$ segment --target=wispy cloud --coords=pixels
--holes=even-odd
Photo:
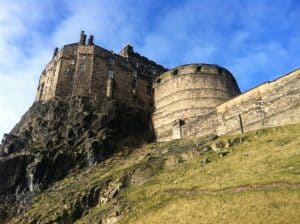
[[[212,1],[208,0],[175,0],[171,1],[149,0],[138,1],[130,0],[92,0],[88,1],[72,0],[22,0],[10,1],[0,1],[0,120],[0,135],[10,130],[33,101],[38,79],[41,71],[50,58],[54,47],[60,47],[64,44],[78,41],[80,29],[95,35],[96,44],[115,51],[119,51],[123,44],[129,42],[142,54],[168,67],[176,66],[181,64],[201,62],[208,63],[215,63],[228,68],[236,77],[242,89],[245,90],[253,86],[287,72],[299,66],[300,50],[300,36],[298,20],[300,22],[300,3],[296,0],[255,0],[251,1],[221,0]]]

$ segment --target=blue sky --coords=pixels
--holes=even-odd
[[[91,0],[87,1],[77,0],[0,0],[0,136],[11,129],[21,116],[32,104],[40,73],[51,57],[54,47],[60,47],[64,44],[78,41],[80,31],[84,30],[89,34],[94,34],[96,44],[119,53],[124,43],[131,43],[136,51],[169,68],[188,63],[207,63],[218,64],[229,69],[234,75],[243,91],[300,67],[300,1],[296,0],[193,0],[159,0]]]

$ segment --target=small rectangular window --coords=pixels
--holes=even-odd
[[[132,72],[132,76],[136,78],[137,76],[137,71],[135,70],[133,71]]]
[[[147,94],[151,96],[152,96],[152,87],[149,85],[147,85],[146,89],[147,87]]]
[[[85,66],[86,65],[82,64],[80,66],[80,71],[82,74],[85,70]]]
[[[132,89],[136,89],[136,79],[132,79],[132,86],[131,84],[132,88]]]
[[[114,65],[114,58],[110,57],[109,56],[108,61],[110,65]]]
[[[75,60],[71,60],[70,64],[71,63],[73,66],[75,64]]]
[[[114,77],[114,71],[110,69],[108,71],[108,78],[113,79]]]

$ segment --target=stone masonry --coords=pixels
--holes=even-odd
[[[101,100],[114,99],[132,106],[142,108],[152,112],[152,125],[157,141],[166,141],[179,138],[205,136],[211,134],[221,135],[231,133],[237,133],[269,127],[300,122],[300,68],[271,82],[267,82],[242,94],[234,77],[228,70],[217,65],[203,64],[192,64],[184,65],[168,70],[162,66],[133,51],[132,46],[126,45],[118,55],[94,44],[94,38],[91,34],[87,40],[86,34],[82,31],[78,43],[64,45],[61,49],[55,48],[52,59],[47,65],[41,75],[35,101],[42,102],[57,98],[72,97],[88,97]]]
[[[158,75],[167,69],[134,52],[130,45],[125,46],[119,55],[98,46],[93,43],[93,36],[90,36],[86,44],[86,34],[82,31],[80,35],[80,41],[76,43],[65,45],[61,49],[55,48],[52,59],[47,65],[40,78],[38,89],[36,96],[36,101],[46,101],[55,98],[62,97],[87,96],[98,99],[112,98],[136,106],[144,108],[149,108],[153,106],[153,91],[152,84],[154,80]]]
[[[181,138],[183,134],[186,135],[186,133],[180,133],[183,131],[181,127],[188,125],[192,120],[209,113],[213,111],[217,105],[222,103],[240,94],[239,88],[232,74],[226,69],[216,65],[200,64],[191,64],[189,65],[179,66],[162,74],[155,82],[155,95],[154,99],[155,103],[155,111],[153,115],[153,121],[156,137],[161,140],[167,140],[171,138]]]
[[[241,94],[233,77],[228,71],[214,65],[199,65],[195,64],[178,67],[167,72],[158,77],[155,83],[155,103],[156,109],[153,116],[154,129],[158,141],[164,141],[187,137],[197,137],[212,134],[220,135],[229,134],[234,134],[271,127],[300,122],[300,69],[291,72],[271,82],[267,82]],[[203,66],[211,68],[210,72],[197,70],[198,66],[203,67]],[[175,70],[180,70],[175,76],[173,74]],[[164,100],[164,97],[169,99]]]

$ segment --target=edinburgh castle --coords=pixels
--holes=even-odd
[[[160,65],[133,51],[131,46],[127,45],[117,54],[95,45],[91,34],[88,39],[86,35],[82,30],[79,42],[63,46],[62,49],[55,48],[52,59],[47,65],[41,75],[35,101],[45,102],[55,98],[72,97],[90,97],[96,99],[113,99],[127,104],[131,106],[145,109],[152,113],[152,121],[151,126],[158,141],[165,141],[187,137],[194,137],[212,134],[221,135],[231,133],[239,133],[264,128],[300,122],[300,69],[291,72],[273,81],[264,83],[241,94],[239,87],[234,77],[228,70],[217,65],[203,64],[192,64],[179,66],[169,70]]]

